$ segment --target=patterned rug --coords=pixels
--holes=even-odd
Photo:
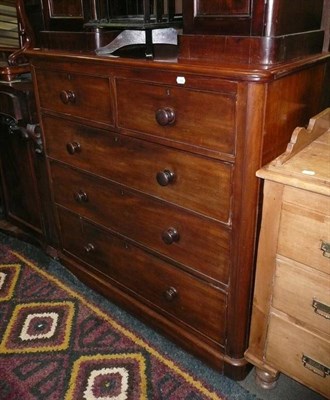
[[[89,296],[75,280],[73,276],[68,280],[63,279],[65,273],[53,273],[52,268],[44,268],[20,252],[12,251],[8,245],[0,244],[0,400],[141,400],[148,399],[155,400],[250,399],[254,398],[233,382],[224,377],[220,376],[227,390],[218,389],[195,375],[161,349],[110,313],[108,309],[101,307],[94,301],[95,297]],[[60,267],[64,272],[64,267],[57,265],[54,271]]]

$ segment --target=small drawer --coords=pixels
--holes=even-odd
[[[108,77],[91,76],[82,74],[50,70],[36,70],[40,103],[41,108],[52,111],[99,122],[111,125],[114,125],[112,101],[110,91],[110,85]]]
[[[230,232],[219,223],[213,220],[204,218],[173,205],[129,189],[125,187],[78,171],[52,161],[52,175],[55,199],[56,203],[65,207],[94,222],[128,237],[161,254],[203,274],[224,284],[228,284],[229,260]]]
[[[236,128],[235,119],[236,96],[232,94],[227,94],[195,90],[185,88],[157,85],[122,79],[116,79],[118,114],[118,123],[119,127],[152,135],[174,142],[182,143],[207,149],[212,151],[234,155],[235,151]]]
[[[105,232],[64,210],[59,208],[62,242],[64,251],[72,254],[90,265],[127,289],[134,296],[138,296],[141,300],[162,313],[168,314],[188,325],[220,344],[224,344],[225,324],[226,295],[213,287],[206,284],[184,272],[149,254],[129,243]]]
[[[278,256],[275,274],[274,287],[272,303],[273,307],[290,315],[300,321],[300,324],[304,324],[325,333],[330,332],[330,294],[329,275],[320,272],[316,270],[294,262],[290,260],[282,259]]]
[[[282,255],[309,266],[328,274],[330,269],[330,217],[329,213],[330,209],[330,197],[307,192],[292,188],[286,188],[283,197],[284,202],[282,207],[281,216],[281,221],[278,242],[278,254]]]
[[[271,312],[268,333],[266,352],[265,357],[267,362],[271,363],[275,368],[279,368],[283,372],[322,394],[328,398],[330,397],[330,347],[329,336],[319,336],[299,326],[294,324],[289,320]]]
[[[43,123],[46,134],[46,145],[48,156],[71,165],[107,178],[184,207],[229,224],[230,217],[232,164],[209,159],[125,136],[102,130],[88,127],[59,118],[44,116]]]

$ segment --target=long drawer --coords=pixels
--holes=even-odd
[[[269,329],[266,351],[266,360],[274,365],[281,366],[281,371],[296,379],[323,394],[328,398],[330,397],[330,377],[329,373],[330,369],[330,336],[320,336],[292,323],[285,315],[281,316],[271,312],[270,316]]]
[[[204,148],[214,151],[235,155],[236,129],[236,97],[233,93],[229,94],[204,91],[178,87],[165,86],[123,79],[116,79],[118,118],[118,127],[138,131],[170,140]]]
[[[282,255],[309,266],[328,274],[330,270],[330,264],[329,251],[324,250],[330,246],[330,199],[326,196],[313,193],[306,194],[305,199],[301,199],[301,190],[294,188],[286,187],[284,192],[283,199],[284,200],[281,213],[281,222],[278,240],[278,254]]]
[[[291,260],[278,257],[277,256],[272,305],[277,309],[288,314],[298,320],[300,324],[303,324],[326,333],[330,332],[330,276],[325,274]]]
[[[43,125],[47,132],[46,144],[48,156],[71,165],[110,179],[161,198],[167,201],[172,202],[227,223],[230,219],[231,185],[232,165],[209,159],[125,136],[116,134],[112,132],[84,126],[64,119],[44,116]]]
[[[69,115],[112,125],[114,124],[113,108],[113,102],[110,90],[110,77],[92,76],[86,74],[82,74],[52,70],[40,70],[36,70],[38,84],[40,105],[42,109],[48,110]]]
[[[142,194],[125,187],[103,179],[98,178],[53,161],[51,170],[56,203],[65,207],[80,215],[121,234],[131,238],[155,251],[160,253],[209,277],[227,284],[229,269],[230,231],[218,223],[167,203]]]
[[[133,296],[137,296],[150,306],[157,309],[161,312],[176,318],[220,344],[224,344],[225,324],[226,295],[219,290],[206,284],[156,257],[149,254],[128,242],[97,228],[69,212],[58,208],[62,235],[62,242],[64,251],[73,254],[127,289]]]

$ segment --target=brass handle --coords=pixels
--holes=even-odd
[[[314,308],[314,312],[323,317],[326,319],[330,319],[330,306],[327,305],[315,299],[313,299],[312,306]]]
[[[70,90],[66,91],[67,90],[62,90],[60,93],[60,97],[61,101],[65,104],[71,103],[75,103],[76,97],[76,96],[74,92]]]
[[[167,186],[168,184],[173,182],[175,178],[175,174],[171,171],[166,169],[157,173],[156,178],[156,179],[159,185],[163,186]]]
[[[88,197],[87,193],[81,190],[79,191],[74,193],[74,198],[76,202],[81,203],[86,202],[88,201]]]
[[[172,108],[166,107],[165,108],[161,108],[156,111],[156,115],[155,115],[157,123],[162,126],[165,126],[173,124],[175,122],[175,118],[176,118],[175,112]]]
[[[330,258],[330,243],[329,243],[322,241],[321,246],[321,251],[323,252],[323,256],[329,258]]]
[[[84,247],[84,251],[85,249],[86,253],[90,253],[94,251],[95,250],[95,246],[91,243],[89,243],[85,246]]]
[[[171,244],[174,242],[178,242],[180,238],[179,232],[175,229],[175,228],[171,227],[162,233],[162,240],[167,244]]]
[[[79,142],[70,142],[72,143],[67,143],[66,148],[68,153],[72,155],[81,151],[81,146]]]
[[[172,302],[176,297],[177,299],[178,293],[175,287],[169,287],[164,293],[164,296],[167,301]]]
[[[302,362],[304,367],[308,369],[312,372],[324,378],[329,375],[330,375],[330,368],[322,364],[308,356],[304,355],[302,357]]]

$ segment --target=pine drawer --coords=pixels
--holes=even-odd
[[[329,273],[330,263],[329,252],[323,251],[323,246],[330,243],[330,198],[321,194],[309,192],[303,192],[299,189],[291,187],[285,187],[283,195],[283,203],[281,213],[281,221],[278,239],[278,246],[277,253],[314,268],[325,273]]]
[[[271,312],[270,316],[268,337],[265,355],[267,362],[274,365],[281,365],[281,370],[285,373],[301,382],[329,398],[330,396],[330,336],[319,335],[303,328],[289,320],[285,315],[281,316]]]
[[[330,332],[330,276],[321,272],[288,259],[277,257],[273,291],[272,306],[277,309],[288,314],[298,320],[300,324],[309,326],[326,334]]]

